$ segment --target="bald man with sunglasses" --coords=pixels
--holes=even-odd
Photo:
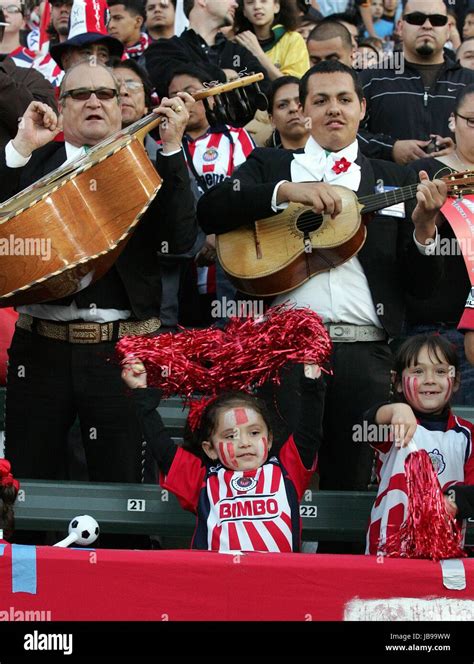
[[[65,455],[67,433],[77,415],[80,421],[90,481],[140,482],[143,478],[143,437],[122,386],[119,367],[110,361],[116,341],[127,334],[151,334],[160,332],[161,275],[156,253],[167,243],[170,252],[181,253],[190,249],[197,235],[193,197],[190,189],[187,167],[181,151],[182,136],[189,118],[186,105],[194,102],[185,92],[172,99],[163,98],[157,111],[168,119],[160,127],[163,153],[157,166],[163,181],[160,191],[140,221],[132,237],[112,268],[102,278],[70,297],[42,304],[17,307],[20,315],[10,351],[7,397],[9,410],[6,419],[6,452],[18,476],[39,479],[66,479],[61,461]],[[45,104],[33,102],[25,113],[16,136],[0,154],[0,198],[4,200],[67,161],[80,158],[87,150],[120,129],[122,122],[118,84],[111,71],[102,65],[83,62],[67,71],[60,90],[61,119]],[[62,128],[64,132],[65,143],[53,141]],[[128,184],[117,180],[117,190]]]
[[[405,164],[419,158],[444,156],[454,148],[453,138],[448,129],[448,120],[454,108],[454,101],[458,92],[465,86],[474,83],[474,72],[463,68],[446,57],[443,51],[444,45],[449,38],[449,28],[446,6],[442,0],[407,0],[402,18],[403,59],[394,59],[392,64],[377,68],[364,70],[360,75],[367,104],[367,112],[364,127],[373,133],[383,133],[393,141],[393,159],[399,163]]]

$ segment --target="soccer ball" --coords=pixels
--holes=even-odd
[[[92,544],[95,542],[99,535],[100,530],[97,521],[92,517],[88,515],[82,515],[77,517],[76,517],[70,522],[68,530],[69,535],[74,534],[77,536],[76,543],[82,546],[87,546]]]

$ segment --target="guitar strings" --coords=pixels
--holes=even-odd
[[[315,222],[323,222],[323,214],[312,212],[310,208],[301,214],[306,218],[300,222],[295,224],[294,220],[282,219],[278,219],[278,217],[271,217],[265,220],[259,220],[259,231],[264,225],[268,225],[272,231],[276,231],[275,237],[286,235],[287,232],[292,230],[296,224],[297,230],[303,233],[311,228]],[[413,194],[413,198],[415,198],[418,183],[412,183],[414,184],[385,192],[381,192],[360,198],[359,202],[366,208],[372,205],[376,205],[375,211],[384,207],[393,205],[408,200],[404,194]],[[378,207],[378,204],[383,197],[385,205]],[[450,189],[449,183],[447,188]]]
[[[297,224],[294,221],[283,218],[273,217],[259,221],[259,230],[268,225],[272,231],[276,231],[275,236],[284,235],[295,226],[298,231],[303,232],[311,228],[315,222],[323,222],[323,214],[312,212],[310,208],[301,214],[306,218]],[[387,192],[380,192],[376,194],[363,197],[358,201],[365,206],[363,207],[368,207],[372,204],[378,203],[383,197],[385,204],[380,207],[389,206],[401,201],[397,200],[401,194],[416,192],[417,184],[412,185]],[[394,200],[387,200],[388,196]]]

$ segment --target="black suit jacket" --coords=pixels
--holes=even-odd
[[[358,257],[366,275],[374,304],[380,319],[389,336],[395,337],[400,335],[404,318],[404,300],[406,291],[423,298],[430,295],[443,275],[443,259],[439,256],[425,256],[420,253],[413,240],[414,227],[410,217],[415,205],[406,202],[406,219],[377,215],[368,223],[367,240],[359,252]],[[285,150],[262,148],[253,151],[245,163],[234,172],[233,176],[204,194],[198,204],[198,221],[206,233],[224,233],[259,219],[275,215],[271,208],[271,201],[275,185],[282,180],[291,180],[291,164],[293,153]],[[361,167],[361,183],[357,193],[359,197],[374,194],[377,182],[382,180],[385,186],[401,187],[417,182],[416,174],[410,169],[383,160],[370,160],[359,153],[357,162]]]
[[[182,152],[168,157],[158,155],[157,169],[164,181],[156,197],[140,221],[122,253],[107,274],[90,286],[71,297],[55,301],[50,304],[69,304],[74,300],[80,309],[94,304],[99,308],[131,309],[135,318],[142,320],[159,315],[161,298],[161,277],[157,251],[163,251],[163,242],[170,253],[183,253],[191,248],[196,238],[197,230],[194,201],[189,182],[188,170]],[[6,166],[4,149],[0,154],[0,199],[3,201],[36,181],[62,164],[66,159],[65,143],[53,142],[35,151],[27,165],[22,168],[10,168]],[[117,188],[126,186],[126,182],[117,181]]]

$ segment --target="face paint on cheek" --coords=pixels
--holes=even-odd
[[[447,383],[445,395],[445,399],[446,403],[449,402],[453,392],[454,381],[452,377],[448,376],[447,381]]]
[[[269,447],[267,438],[264,435],[258,442],[258,447],[260,448],[258,449],[262,451],[262,457],[265,461],[268,457],[268,453]]]
[[[418,394],[418,378],[415,376],[407,376],[403,378],[403,390],[406,398],[409,403],[419,409],[421,405]]]
[[[234,468],[238,468],[238,462],[235,456],[235,452],[234,447],[232,443],[225,443],[221,441],[218,443],[219,453],[219,457],[224,466]]]

